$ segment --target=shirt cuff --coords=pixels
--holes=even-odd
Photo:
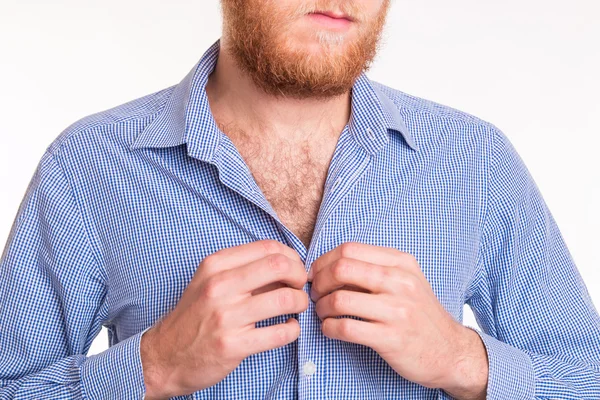
[[[80,374],[82,388],[85,399],[143,399],[145,394],[145,388],[140,351],[140,344],[142,336],[151,326],[110,347],[101,353],[87,357],[86,361],[81,365]]]
[[[486,400],[501,400],[505,399],[518,400],[529,400],[534,399],[535,393],[535,374],[533,364],[530,356],[523,351],[494,337],[483,332],[477,328],[466,325],[464,326],[478,333],[484,344],[487,352],[488,360],[488,379]]]

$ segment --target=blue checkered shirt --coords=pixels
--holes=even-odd
[[[353,86],[350,120],[341,133],[329,167],[314,233],[308,249],[278,218],[235,146],[218,128],[212,116],[204,87],[218,57],[220,40],[215,41],[179,84],[75,121],[56,137],[43,154],[18,210],[0,261],[0,399],[143,399],[145,389],[140,358],[140,336],[175,305],[203,258],[222,249],[264,239],[274,239],[296,249],[307,269],[316,258],[343,243],[351,241],[396,248],[414,255],[441,304],[458,321],[462,321],[465,303],[472,309],[479,327],[473,327],[485,345],[489,360],[487,399],[600,399],[600,318],[562,236],[529,171],[505,134],[492,124],[461,111],[395,90],[361,75]],[[384,399],[451,399],[443,390],[421,386],[400,376],[370,347],[324,337],[313,301],[307,311],[257,322],[257,328],[284,322],[291,316],[299,320],[301,336],[290,344],[248,357],[220,383],[179,399],[305,399],[369,400]],[[107,328],[110,347],[97,355],[86,355],[102,326]],[[304,374],[306,364],[316,366],[314,373]],[[303,288],[309,294],[311,282]]]

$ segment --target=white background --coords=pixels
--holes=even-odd
[[[431,0],[405,1],[395,0],[389,15],[382,49],[369,74],[371,78],[413,95],[436,101],[470,113],[495,124],[509,137],[530,170],[556,220],[597,308],[600,304],[600,154],[598,149],[600,129],[600,2],[593,0],[515,0],[493,1],[465,0]],[[221,20],[218,0],[176,0],[30,1],[0,0],[0,243],[3,248],[21,199],[44,150],[64,128],[80,118],[178,83],[198,60],[207,47],[220,36]],[[90,354],[101,352],[108,346],[105,330],[93,343]],[[470,310],[465,307],[465,324],[476,325]]]

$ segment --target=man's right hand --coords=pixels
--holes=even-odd
[[[308,294],[302,290],[308,278],[305,267],[296,251],[274,240],[262,240],[221,250],[204,258],[174,309],[142,335],[140,348],[147,399],[159,399],[188,394],[207,388],[221,381],[248,356],[283,346],[297,339],[300,333],[299,323],[294,317],[283,323],[257,329],[254,323],[269,318],[290,313],[300,313],[308,308]]]

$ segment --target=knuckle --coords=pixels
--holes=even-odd
[[[357,253],[358,248],[358,244],[355,242],[346,242],[340,245],[340,252],[342,257],[351,258],[355,257]]]
[[[396,257],[400,259],[401,260],[405,258],[407,254],[408,256],[410,253],[405,252],[396,248],[395,249]]]
[[[278,273],[286,271],[289,267],[289,259],[285,255],[278,253],[274,254],[270,254],[267,258],[270,269]]]
[[[272,239],[264,239],[266,240],[261,240],[260,243],[263,249],[265,255],[276,253],[279,249],[281,244],[277,241]]]
[[[228,323],[229,316],[229,312],[228,311],[223,309],[219,309],[214,312],[213,317],[213,326],[217,329],[223,329],[227,327]]]
[[[220,294],[221,288],[221,283],[219,279],[213,277],[208,279],[202,287],[201,292],[201,296],[205,299],[210,300],[218,298]]]
[[[351,320],[352,322],[352,320],[348,318],[343,318],[345,319],[339,319],[339,333],[344,337],[348,338],[352,337],[353,330]]]
[[[287,329],[283,326],[276,328],[274,335],[274,342],[278,345],[287,343],[290,336],[290,334]]]
[[[294,296],[291,288],[283,288],[278,290],[277,297],[277,303],[279,307],[284,310],[290,310],[294,308],[295,302]]]
[[[405,252],[400,252],[399,258],[400,262],[400,265],[404,267],[404,268],[413,269],[417,267],[418,266],[418,262],[416,258],[413,254]]]
[[[332,294],[332,306],[335,310],[339,311],[344,310],[348,303],[348,296],[342,291],[337,291]]]
[[[407,308],[404,306],[400,306],[396,308],[396,313],[398,321],[399,320],[406,321],[408,318],[409,313]]]
[[[221,335],[215,339],[215,344],[214,342],[215,349],[219,356],[226,359],[231,359],[235,357],[235,346],[233,342],[232,338],[226,335]]]
[[[341,258],[337,260],[332,268],[332,274],[335,279],[340,280],[348,276],[351,272],[352,266],[350,262],[347,258]]]
[[[198,269],[197,268],[197,273],[203,277],[201,279],[215,275],[219,271],[218,262],[218,255],[212,254],[207,256],[202,260]]]
[[[218,256],[215,254],[211,254],[207,256],[201,261],[203,269],[208,270],[214,270],[215,267],[216,269],[217,260]]]
[[[417,260],[415,256],[411,253],[403,252],[403,254],[407,259],[409,261],[413,263],[417,262]]]
[[[411,276],[406,276],[403,280],[403,286],[405,291],[409,293],[416,293],[418,286],[418,284],[417,279]]]
[[[245,354],[255,348],[255,347],[257,343],[257,339],[251,336],[245,335],[240,335],[239,339],[240,343],[240,348],[245,349]],[[232,352],[229,356],[233,356],[237,355]]]
[[[389,267],[382,269],[382,278],[385,279],[394,279],[396,276],[397,271],[396,270]]]
[[[397,283],[398,279],[398,275],[397,271],[393,269],[388,267],[389,268],[384,268],[381,274],[375,278],[373,278],[377,280],[373,283],[376,283],[379,287],[383,287],[384,285],[392,283],[393,284]]]

